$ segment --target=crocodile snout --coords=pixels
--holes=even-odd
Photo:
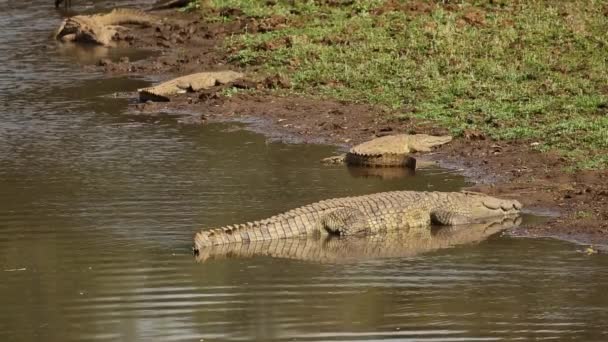
[[[519,201],[515,200],[505,200],[494,198],[488,197],[482,201],[483,205],[487,208],[493,210],[501,210],[508,213],[517,212],[522,209],[522,205]]]

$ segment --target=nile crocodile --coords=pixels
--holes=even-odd
[[[521,217],[505,217],[492,220],[482,223],[467,224],[448,227],[441,227],[431,230],[426,227],[419,229],[403,230],[372,235],[336,237],[329,237],[321,239],[311,237],[235,243],[211,246],[201,250],[196,257],[198,262],[227,258],[243,258],[261,256],[269,256],[275,258],[294,259],[313,262],[346,263],[370,259],[404,257],[408,257],[439,249],[480,242],[492,235],[506,229],[517,227],[521,221]]]
[[[262,220],[201,231],[194,236],[194,253],[208,246],[251,241],[260,241],[303,236],[372,234],[381,232],[394,231],[419,227],[426,227],[432,224],[443,225],[456,225],[479,222],[489,219],[518,215],[522,206],[518,201],[500,199],[476,193],[466,192],[429,192],[396,191],[361,196],[330,199],[311,204]]]
[[[89,43],[107,46],[112,45],[113,38],[119,31],[125,28],[119,25],[135,25],[150,26],[159,20],[139,10],[127,9],[115,9],[110,12],[105,14],[83,15],[79,15],[64,19],[64,20],[55,34],[55,39],[65,42],[78,42]]]
[[[416,160],[410,156],[411,153],[418,152],[426,152],[430,151],[432,147],[448,143],[452,140],[452,136],[434,136],[423,134],[398,134],[377,138],[352,147],[346,154],[323,159],[323,163],[345,163],[349,165],[370,166],[400,166],[415,169],[416,165]]]
[[[155,86],[138,89],[140,101],[170,101],[170,96],[183,92],[196,92],[201,90],[210,88],[217,85],[226,84],[241,78],[244,76],[241,72],[229,71],[201,72],[180,77],[164,82]]]

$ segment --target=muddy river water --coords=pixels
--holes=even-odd
[[[0,341],[271,341],[276,340],[319,341],[477,341],[529,339],[608,341],[608,256],[579,254],[580,247],[560,241],[517,239],[495,234],[483,242],[382,259],[363,259],[346,264],[309,259],[256,256],[245,258],[218,258],[197,264],[190,251],[192,234],[202,227],[258,219],[319,199],[400,189],[456,191],[466,183],[462,176],[439,169],[428,169],[413,176],[381,178],[319,164],[317,160],[334,152],[333,147],[316,145],[299,146],[266,141],[265,137],[248,131],[238,124],[182,125],[170,119],[141,117],[127,113],[128,99],[115,95],[147,84],[145,80],[114,78],[84,71],[83,66],[106,54],[116,57],[126,52],[137,58],[137,52],[63,49],[53,43],[49,34],[62,18],[52,7],[52,1],[0,1],[0,235]],[[78,10],[95,11],[115,2],[74,1]]]

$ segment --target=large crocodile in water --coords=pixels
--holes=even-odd
[[[302,236],[370,234],[429,226],[433,224],[449,226],[479,222],[489,219],[518,215],[522,207],[519,201],[500,199],[472,192],[430,192],[394,191],[361,196],[330,199],[311,204],[262,220],[201,231],[194,236],[194,253],[208,246],[251,241],[260,241]]]
[[[331,236],[323,239],[309,237],[288,239],[278,239],[267,241],[244,242],[211,246],[201,250],[195,258],[199,262],[230,258],[245,258],[261,256],[267,256],[275,258],[292,259],[312,262],[333,263],[345,263],[382,258],[409,257],[436,250],[460,245],[478,243],[503,230],[517,227],[521,221],[521,217],[509,217],[505,218],[496,218],[487,222],[429,229],[425,226],[419,229],[403,230],[372,235],[336,237]]]

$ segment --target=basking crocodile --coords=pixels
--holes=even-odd
[[[484,223],[467,224],[448,227],[441,227],[432,230],[425,227],[419,229],[403,230],[372,235],[359,236],[329,237],[322,239],[309,237],[288,239],[280,239],[265,241],[244,242],[211,246],[201,250],[196,257],[197,262],[228,258],[243,258],[261,256],[269,256],[275,258],[293,259],[313,262],[338,263],[358,262],[364,260],[383,258],[408,257],[439,249],[480,242],[492,235],[506,229],[517,227],[521,221],[521,217],[499,217]]]
[[[346,154],[323,159],[322,161],[329,164],[336,163],[345,163],[349,165],[370,166],[400,166],[415,169],[416,165],[416,160],[410,156],[411,153],[418,152],[426,152],[430,151],[432,147],[448,143],[452,140],[452,136],[434,136],[423,134],[416,134],[412,135],[404,134],[398,134],[377,138],[352,147]]]
[[[107,46],[112,45],[113,38],[121,29],[125,29],[121,25],[135,25],[150,26],[159,20],[154,17],[139,10],[127,9],[115,9],[110,12],[105,14],[83,15],[79,15],[68,18],[64,20],[55,34],[55,39],[65,42],[78,42],[89,43]]]
[[[433,224],[444,225],[456,225],[479,222],[492,218],[499,218],[518,215],[522,206],[518,201],[500,199],[476,193],[466,192],[429,192],[396,191],[361,196],[330,199],[307,205],[263,220],[202,231],[194,236],[194,252],[196,253],[204,247],[239,242],[271,240],[298,236],[343,235],[368,234],[429,226]]]
[[[241,78],[245,75],[241,73],[233,71],[216,71],[214,72],[201,72],[180,77],[164,82],[155,86],[138,89],[140,101],[170,101],[170,96],[183,92],[196,92],[201,90],[210,88],[217,85],[226,84]]]

